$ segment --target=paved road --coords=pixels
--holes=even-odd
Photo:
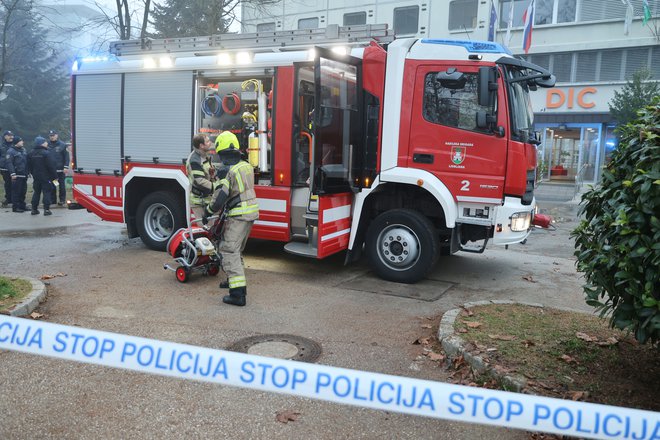
[[[188,284],[176,283],[173,272],[162,270],[168,255],[147,250],[139,240],[127,239],[122,225],[105,223],[84,211],[55,210],[52,217],[13,214],[8,210],[0,210],[0,245],[2,249],[2,272],[38,277],[44,274],[67,274],[50,280],[48,300],[38,309],[52,322],[221,349],[246,336],[271,333],[288,333],[310,338],[321,344],[323,352],[317,363],[446,382],[448,373],[439,365],[426,359],[412,342],[433,332],[422,325],[439,322],[440,314],[462,303],[483,299],[511,299],[588,310],[584,305],[567,232],[574,224],[574,206],[549,207],[565,219],[556,233],[535,232],[526,245],[511,246],[508,250],[492,248],[480,255],[462,253],[442,258],[431,278],[412,288],[423,294],[434,294],[439,286],[451,286],[438,300],[430,302],[372,292],[398,291],[401,286],[373,278],[364,262],[347,268],[339,255],[319,262],[286,255],[278,243],[250,242],[247,249],[248,307],[239,308],[222,305],[216,279],[194,276]],[[142,374],[0,351],[0,438],[58,437],[63,438],[366,438],[525,439],[526,433],[356,408],[305,399]],[[275,413],[286,409],[301,412],[299,420],[285,424],[275,421]],[[522,278],[531,274],[535,283]]]

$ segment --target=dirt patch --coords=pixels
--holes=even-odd
[[[464,310],[455,320],[455,329],[467,343],[467,352],[480,356],[501,373],[525,376],[528,382],[527,391],[541,395],[656,411],[660,411],[660,378],[659,347],[639,344],[627,333],[609,328],[606,321],[590,315],[553,309],[514,305],[498,305],[494,304]],[[490,381],[461,374],[456,376],[461,383],[493,385]],[[461,360],[452,366],[457,370],[462,370]]]

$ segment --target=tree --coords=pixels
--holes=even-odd
[[[64,133],[68,132],[70,111],[69,92],[67,73],[58,62],[54,51],[45,40],[45,31],[41,28],[39,20],[34,14],[32,2],[24,0],[0,0],[0,24],[2,31],[0,53],[0,112],[2,116],[2,130],[10,129],[25,139],[28,146],[36,135],[44,135],[50,129],[56,129]]]
[[[143,38],[147,37],[147,27],[149,20],[149,15],[151,12],[151,0],[143,0],[141,4],[137,5],[126,0],[115,0],[116,4],[116,15],[112,16],[108,14],[104,8],[98,2],[96,5],[99,10],[105,17],[105,21],[113,27],[120,40],[129,40],[136,37]],[[140,31],[139,35],[135,35],[133,22],[140,13],[142,16],[142,20],[140,24]]]
[[[660,93],[660,87],[657,82],[652,81],[652,75],[650,71],[646,69],[641,69],[633,74],[632,79],[627,82],[620,91],[615,91],[614,96],[609,104],[610,112],[619,125],[625,125],[637,117],[637,110],[650,103],[654,97]]]
[[[638,341],[654,343],[660,341],[660,235],[660,96],[656,96],[652,103],[639,111],[637,119],[618,129],[622,140],[603,173],[602,183],[583,195],[580,213],[584,218],[572,234],[575,239],[577,267],[584,274],[586,281],[584,288],[588,304],[593,306],[604,316],[610,314],[610,326],[631,330]]]
[[[193,37],[227,33],[231,25],[238,20],[237,13],[241,5],[249,5],[254,8],[261,9],[279,2],[280,0],[172,0],[165,0],[162,5],[156,5],[151,15],[151,23],[155,29],[150,36],[158,38]]]

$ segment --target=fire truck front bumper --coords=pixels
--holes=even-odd
[[[497,245],[505,245],[519,243],[526,239],[530,234],[533,227],[532,220],[537,205],[534,199],[530,205],[522,205],[521,199],[513,197],[505,197],[504,205],[496,207],[495,218],[495,228],[493,238],[493,243]]]

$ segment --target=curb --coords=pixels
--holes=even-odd
[[[8,311],[7,314],[11,316],[24,316],[30,314],[45,298],[47,291],[45,284],[37,279],[21,276],[3,274],[2,276],[9,278],[21,279],[30,282],[32,287],[31,291],[23,300]]]
[[[496,379],[500,380],[507,389],[517,392],[522,392],[527,385],[527,380],[522,376],[503,375],[493,368],[480,356],[471,354],[465,351],[465,347],[466,341],[455,333],[454,326],[455,321],[463,309],[458,308],[449,310],[443,315],[438,331],[438,338],[449,359],[453,359],[462,355],[464,359],[472,368],[476,372],[480,374],[487,374]],[[543,304],[521,302],[505,300],[486,300],[466,303],[462,306],[467,309],[472,307],[496,304],[512,305],[517,304],[533,307],[544,308]]]

